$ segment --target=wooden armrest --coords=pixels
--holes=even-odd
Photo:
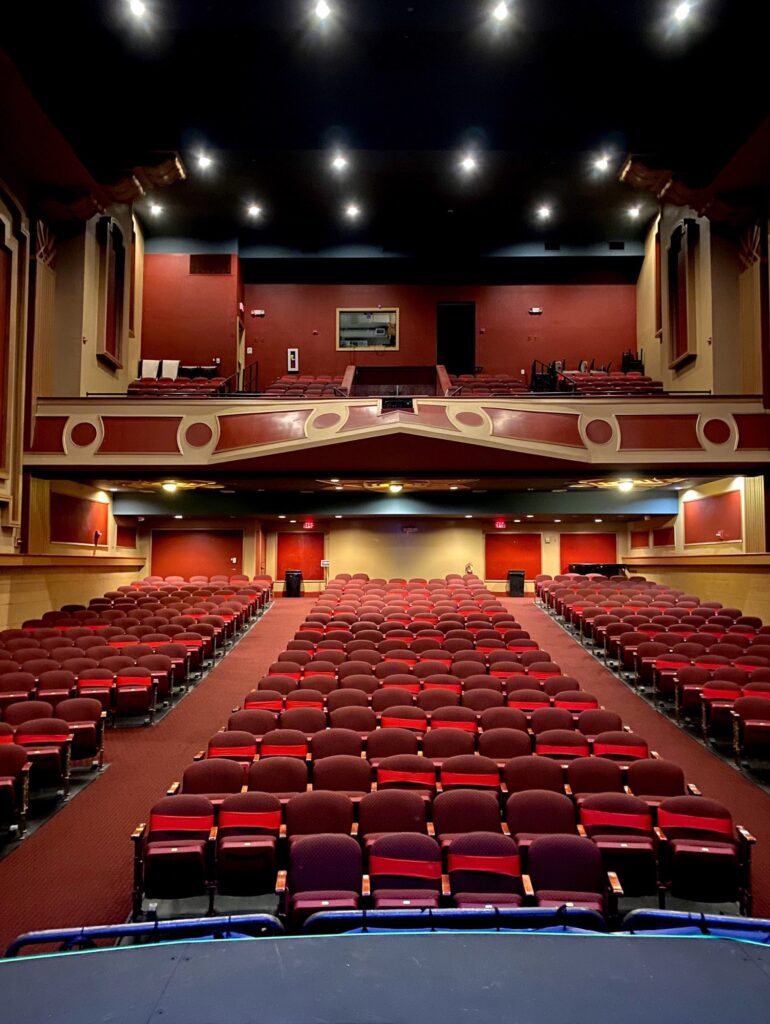
[[[658,826],[654,826],[654,832],[659,842],[667,842],[667,838],[663,830]]]
[[[146,823],[142,822],[137,826],[131,834],[131,840],[135,842],[143,838],[146,828]]]
[[[503,835],[510,837],[510,830],[508,825],[505,821],[501,823],[501,828]]]
[[[526,874],[521,875],[522,880],[522,884],[524,891],[525,897],[534,898],[535,892],[530,876]]]
[[[507,796],[509,791],[508,792],[507,783],[503,781],[500,785],[499,789],[501,793]]]
[[[172,796],[177,794],[180,788],[181,784],[179,780],[172,782],[166,793],[167,796]]]
[[[100,720],[105,721],[107,717],[107,711],[103,710],[100,715]]]
[[[436,794],[439,794],[443,792],[443,788],[442,784],[439,780],[436,784],[436,788],[435,790]]]
[[[245,782],[241,787],[240,792],[242,793],[246,793],[250,790],[248,790],[248,786]]]
[[[736,825],[736,830],[738,833],[741,840],[747,843],[752,844],[756,843],[756,837],[752,834],[744,827],[740,825]]]
[[[687,785],[687,789],[690,795],[696,796],[700,796],[703,794],[695,784],[689,783]]]
[[[651,759],[660,759],[660,755],[657,751],[653,750],[649,750],[649,755]]]
[[[287,871],[284,869],[278,871],[276,881],[276,885],[275,889],[276,895],[280,896],[284,894],[286,890],[287,876]]]
[[[193,761],[200,761],[205,759],[205,751],[199,750],[193,757]]]
[[[734,709],[730,709],[729,713],[732,718],[732,719],[737,721],[740,720],[740,716]]]
[[[371,896],[371,885],[370,876],[366,873],[362,878],[362,896],[367,897]]]
[[[582,824],[578,823],[577,828],[578,835],[584,838],[588,838],[585,828]]]
[[[279,828],[279,838],[286,839],[287,835],[287,827],[285,824],[281,824]]]
[[[628,785],[624,785],[623,788],[623,792],[627,795],[632,796],[634,795]]]
[[[612,871],[608,871],[607,876],[611,892],[614,897],[621,897],[625,894],[619,881],[619,879],[616,873]]]
[[[377,785],[378,785],[376,781],[373,781],[371,785],[371,792],[377,792]]]
[[[449,877],[447,874],[442,874],[441,879],[441,893],[442,897],[447,898],[451,897],[451,889]]]
[[[428,822],[427,825],[428,835],[435,838],[435,827],[433,822]]]
[[[357,837],[358,835],[358,822],[353,822],[350,833],[352,837]]]
[[[217,838],[218,830],[218,826],[211,826],[209,833],[209,838],[208,836],[210,842],[215,842]]]
[[[306,792],[312,792],[313,790],[313,786],[312,782],[308,782],[307,786],[306,787]]]
[[[568,797],[572,797],[573,796],[573,792],[569,783],[564,783],[564,789],[565,793]]]

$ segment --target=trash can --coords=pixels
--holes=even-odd
[[[285,573],[284,597],[292,597],[296,598],[300,597],[302,592],[303,576],[302,571],[298,570],[287,570]]]
[[[524,595],[525,573],[523,570],[509,570],[507,573],[507,590],[508,596],[516,597],[520,597]]]

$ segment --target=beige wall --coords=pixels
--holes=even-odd
[[[125,584],[129,584],[143,574],[132,568],[104,572],[98,564],[100,560],[95,558],[93,568],[89,566],[67,567],[19,567],[0,569],[0,628],[18,628],[26,619],[39,618],[45,611],[58,609],[64,604],[76,603],[87,604],[90,599]]]
[[[655,582],[670,586],[698,596],[703,600],[719,600],[723,605],[740,608],[744,614],[760,616],[765,623],[770,622],[770,571],[765,567],[739,566],[679,566],[640,567],[638,573]]]

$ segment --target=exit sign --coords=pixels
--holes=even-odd
[[[506,528],[506,521],[503,519],[495,519],[494,525],[496,529],[502,530]]]
[[[303,528],[307,530],[312,530],[315,526],[314,520],[310,519],[306,519],[303,523]]]

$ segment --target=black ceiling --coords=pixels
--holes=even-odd
[[[694,184],[707,183],[766,113],[765,36],[756,22],[762,5],[726,0],[698,0],[685,26],[674,28],[673,3],[655,0],[511,0],[511,16],[500,31],[490,17],[491,0],[329,0],[334,16],[319,25],[308,0],[149,0],[143,21],[131,17],[126,0],[82,0],[70,4],[28,1],[3,12],[4,44],[36,96],[97,178],[107,182],[159,152],[180,151],[190,178],[162,194],[163,217],[146,220],[149,234],[215,240],[235,239],[256,254],[314,252],[356,245],[395,254],[448,246],[477,253],[551,240],[576,245],[640,240],[654,203],[615,180],[622,159],[631,152],[658,166],[670,166]],[[478,148],[481,169],[469,179],[457,173],[458,154],[468,145]],[[328,153],[339,144],[352,154],[346,177],[335,177],[327,167]],[[354,227],[341,218],[341,205],[350,197],[359,200],[365,213]],[[591,158],[603,150],[612,154],[612,171],[600,180],[591,169]],[[533,219],[534,207],[547,199],[555,212],[547,230]],[[256,229],[247,222],[245,204],[259,201],[266,214]],[[216,161],[205,174],[196,167],[195,156],[203,147]],[[624,211],[641,200],[644,215],[634,224]]]

